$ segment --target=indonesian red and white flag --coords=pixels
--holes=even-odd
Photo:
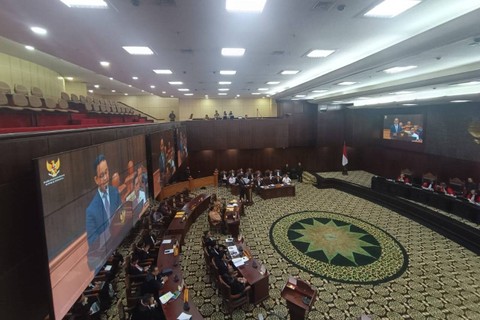
[[[342,166],[346,166],[348,164],[347,151],[346,145],[344,141],[343,151],[342,160]]]

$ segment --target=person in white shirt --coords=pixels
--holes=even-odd
[[[236,183],[237,181],[235,176],[232,174],[231,175],[228,180],[229,185],[237,184]]]
[[[282,183],[287,184],[291,184],[291,180],[289,176],[287,175],[289,174],[286,174],[283,176]]]

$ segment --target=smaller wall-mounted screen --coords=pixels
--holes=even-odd
[[[174,129],[157,132],[150,135],[150,141],[151,159],[153,175],[153,185],[154,197],[156,198],[160,192],[161,188],[171,183],[173,177],[176,171],[176,165]]]
[[[393,114],[384,116],[383,133],[383,139],[390,140],[394,140],[411,142],[418,143],[423,143],[425,134],[424,127],[424,118],[422,114]]]
[[[176,133],[177,154],[178,168],[182,167],[183,162],[184,164],[188,156],[188,147],[187,138],[186,127],[178,127]]]

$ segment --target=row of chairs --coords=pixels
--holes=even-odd
[[[15,84],[13,92],[7,83],[0,81],[0,109],[8,109],[16,111],[24,111],[22,110],[41,112],[39,111],[73,113],[77,113],[80,111],[69,108],[68,102],[62,98],[56,99],[49,97],[44,97],[40,88],[32,87],[30,93],[24,85]]]

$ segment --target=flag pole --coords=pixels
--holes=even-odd
[[[347,167],[348,162],[347,153],[347,149],[345,141],[344,142],[342,153],[342,175],[348,175],[348,171],[346,165]]]

